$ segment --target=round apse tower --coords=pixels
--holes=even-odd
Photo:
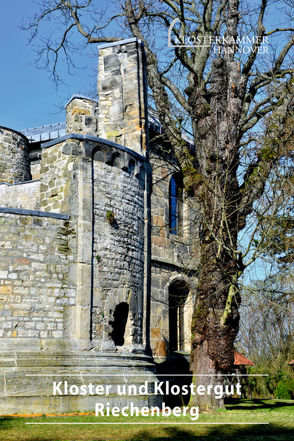
[[[23,182],[31,180],[30,164],[28,148],[29,142],[25,136],[18,132],[8,128],[0,126],[0,182],[12,183]]]

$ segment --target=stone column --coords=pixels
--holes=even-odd
[[[100,137],[110,140],[127,147],[145,156],[147,143],[146,136],[147,115],[146,108],[147,104],[146,83],[146,74],[144,50],[142,43],[135,39],[121,41],[116,43],[99,46],[98,81],[99,105],[98,131]]]
[[[73,267],[76,279],[76,296],[74,338],[78,339],[85,345],[90,344],[91,334],[92,276],[92,261],[93,257],[92,242],[93,238],[92,223],[93,212],[92,207],[92,161],[88,158],[80,157],[77,172],[77,198],[71,214],[77,219],[77,259],[76,263]]]

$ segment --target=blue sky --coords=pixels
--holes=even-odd
[[[1,59],[0,80],[0,94],[1,98],[0,113],[0,125],[19,130],[61,121],[65,121],[65,114],[62,108],[69,98],[75,93],[88,94],[90,90],[94,90],[96,80],[97,50],[92,44],[91,52],[92,56],[80,56],[82,69],[78,71],[72,76],[68,76],[64,67],[65,85],[58,86],[58,90],[50,77],[50,73],[45,70],[37,68],[34,61],[36,57],[33,46],[28,44],[29,33],[20,29],[23,19],[28,19],[36,10],[36,5],[33,0],[11,0],[2,2],[0,12],[0,55]]]
[[[23,20],[27,21],[37,10],[36,0],[11,0],[2,2],[0,12],[0,55],[1,59],[0,80],[0,94],[1,98],[0,115],[0,125],[19,130],[57,122],[64,121],[65,117],[63,106],[72,95],[77,93],[93,97],[96,88],[97,46],[92,44],[87,50],[81,49],[78,59],[80,69],[71,76],[67,75],[67,67],[60,63],[58,72],[64,78],[65,84],[61,84],[58,88],[50,77],[50,73],[43,69],[38,69],[35,63],[36,55],[33,44],[28,44],[29,33],[20,29]],[[106,0],[99,0],[99,7],[111,9],[111,4]],[[50,33],[56,23],[52,22],[46,30]],[[129,36],[124,35],[116,29],[122,39]]]

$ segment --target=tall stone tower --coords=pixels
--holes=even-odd
[[[146,101],[147,88],[146,87],[146,79],[145,58],[143,46],[141,42],[135,39],[130,39],[121,42],[99,46],[98,81],[99,105],[99,123],[98,128],[99,136],[105,139],[111,140],[129,148],[140,154],[145,154],[147,146],[146,133],[147,118]]]

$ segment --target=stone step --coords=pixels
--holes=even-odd
[[[14,354],[2,352],[0,356],[0,363],[2,367],[0,377],[0,387],[3,392],[0,401],[0,414],[15,413],[38,413],[84,411],[94,411],[95,403],[109,403],[110,406],[125,405],[132,402],[141,407],[152,403],[161,402],[161,397],[152,396],[153,385],[157,380],[155,373],[155,366],[150,357],[144,355],[96,353],[65,353],[61,354],[51,353],[14,352]],[[123,385],[132,386],[131,390],[127,389],[124,394]],[[89,383],[94,386],[89,388]],[[54,389],[54,381],[57,385]]]

